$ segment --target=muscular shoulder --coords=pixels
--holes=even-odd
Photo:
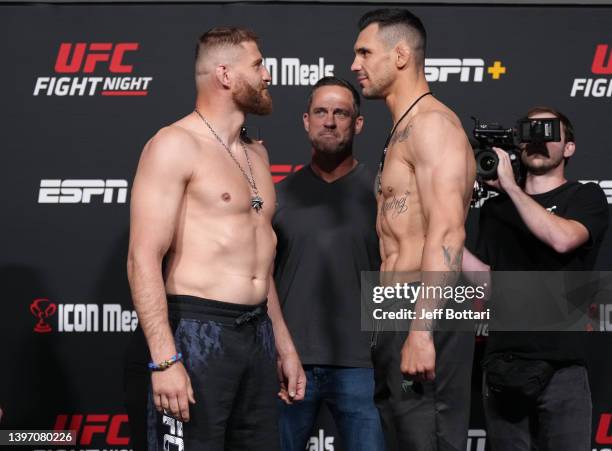
[[[467,139],[460,122],[456,115],[449,110],[436,109],[420,113],[413,118],[410,124],[412,129],[413,141],[412,151],[417,159],[423,159],[428,160],[432,159],[445,158],[457,153],[463,153],[468,145]]]
[[[188,176],[192,173],[195,161],[198,154],[198,146],[197,142],[190,132],[180,126],[174,125],[170,125],[159,130],[145,145],[140,158],[139,167],[139,172],[144,173],[165,174],[175,176],[179,174],[184,176]]]
[[[171,125],[161,129],[148,141],[143,150],[142,158],[152,159],[161,163],[173,163],[188,162],[196,156],[198,149],[197,141],[189,131],[182,127],[175,125]]]

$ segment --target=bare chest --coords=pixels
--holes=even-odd
[[[275,193],[269,170],[263,160],[257,155],[252,152],[249,153],[250,166],[244,155],[236,155],[237,163],[226,154],[209,152],[203,154],[187,187],[186,196],[186,202],[199,209],[213,210],[220,214],[236,214],[254,211],[252,207],[253,200],[257,197],[263,201],[261,215],[271,218],[275,207]]]
[[[382,172],[379,176],[380,178],[380,190],[377,196],[379,208],[379,214],[386,218],[395,218],[406,214],[410,211],[414,210],[415,204],[419,204],[419,194],[417,188],[415,173],[412,164],[401,157],[396,149],[391,148],[387,153]]]

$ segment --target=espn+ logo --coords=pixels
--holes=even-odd
[[[112,43],[108,42],[77,43],[65,42],[60,44],[54,67],[55,73],[63,76],[42,76],[37,78],[34,86],[33,95],[62,96],[146,96],[153,77],[131,76],[124,75],[133,73],[135,67],[128,62],[133,59],[131,54],[139,50],[139,43],[133,42]],[[107,76],[89,76],[95,73],[101,73]],[[82,73],[86,76],[77,76]]]

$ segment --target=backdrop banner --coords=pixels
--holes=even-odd
[[[269,150],[274,180],[279,181],[309,161],[310,151],[301,119],[311,87],[323,75],[337,75],[357,84],[350,70],[359,17],[374,6],[343,4],[55,4],[0,5],[2,163],[0,167],[4,212],[1,226],[0,278],[5,294],[0,309],[0,340],[4,364],[0,376],[0,406],[4,412],[1,429],[76,429],[77,444],[57,449],[134,450],[125,402],[123,368],[127,345],[137,325],[126,276],[130,191],[140,152],[149,138],[159,129],[194,109],[194,46],[200,34],[218,25],[247,26],[261,37],[260,46],[272,78],[273,115],[247,118],[250,136],[262,139]],[[568,167],[569,179],[599,183],[612,204],[612,150],[606,138],[612,119],[612,7],[432,6],[410,8],[423,20],[428,32],[426,75],[435,96],[456,111],[470,137],[474,126],[471,116],[511,128],[533,105],[549,105],[566,114],[575,123],[577,150]],[[610,346],[612,326],[612,299],[606,292],[592,308],[594,331],[589,334],[589,370],[593,400],[593,448],[600,451],[612,449],[612,399]],[[375,167],[392,122],[384,102],[363,100],[364,132],[354,140],[357,158]],[[480,360],[487,333],[486,324],[477,325],[469,451],[485,451],[486,432],[482,410]],[[306,449],[319,451],[344,450],[328,411],[324,411]],[[612,233],[609,229],[596,268],[612,270]],[[471,210],[467,225],[469,244],[477,237],[478,204]],[[47,445],[29,449],[56,449]]]

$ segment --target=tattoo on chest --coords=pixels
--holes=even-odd
[[[451,247],[443,246],[442,247],[444,257],[444,261],[447,268],[451,271],[460,271],[462,266],[462,260],[463,248],[458,251],[453,250]]]
[[[382,210],[383,214],[387,215],[387,212],[391,212],[391,217],[395,218],[396,217],[407,212],[408,210],[407,200],[410,193],[407,190],[403,195],[398,197],[394,194],[392,198],[388,200],[383,201]]]
[[[395,133],[391,139],[389,143],[389,145],[390,145],[396,142],[404,142],[408,137],[410,133],[411,129],[411,125],[407,125],[405,128]]]

